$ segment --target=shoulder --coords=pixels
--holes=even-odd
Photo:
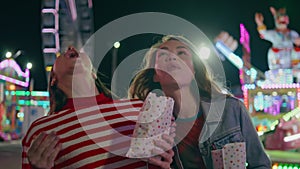
[[[71,110],[65,110],[54,114],[41,117],[32,122],[29,127],[22,141],[23,146],[24,145],[29,145],[33,138],[34,138],[42,132],[51,130],[56,127],[57,127],[57,123],[59,123],[64,117],[70,113],[67,112]]]
[[[142,100],[138,99],[131,99],[126,98],[122,99],[114,100],[110,103],[108,104],[114,104],[114,106],[127,105],[131,105],[135,107],[137,106],[137,107],[141,106],[144,102]]]

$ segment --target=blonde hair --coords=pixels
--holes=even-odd
[[[129,88],[128,93],[129,98],[134,98],[145,99],[148,93],[156,89],[162,89],[159,83],[154,81],[153,79],[155,72],[154,68],[156,51],[160,45],[168,41],[173,40],[179,41],[183,43],[188,46],[192,53],[192,59],[194,66],[195,75],[195,79],[199,93],[198,94],[203,97],[210,99],[215,96],[220,95],[224,95],[221,90],[226,87],[221,86],[214,81],[212,75],[206,67],[203,61],[201,60],[197,51],[193,44],[188,40],[182,36],[170,35],[165,36],[158,42],[151,47],[145,55],[141,68],[138,72],[133,79]]]

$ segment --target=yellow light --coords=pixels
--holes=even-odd
[[[9,90],[16,90],[16,86],[14,84],[10,84],[9,86]]]
[[[45,68],[47,72],[50,72],[52,70],[52,66],[46,66],[46,68]]]

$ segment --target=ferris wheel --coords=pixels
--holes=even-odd
[[[44,64],[46,72],[46,78],[51,70],[56,58],[57,54],[58,54],[64,51],[71,45],[79,49],[88,39],[94,31],[93,7],[92,0],[42,0],[41,9],[41,23],[42,45],[43,56],[44,60]]]

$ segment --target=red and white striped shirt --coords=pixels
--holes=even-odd
[[[92,98],[84,98],[73,100],[68,100],[67,104],[62,110],[51,115],[40,118],[33,122],[22,141],[23,148],[22,157],[22,168],[27,169],[32,168],[27,157],[27,153],[32,141],[37,135],[43,131],[49,133],[54,130],[62,143],[62,149],[55,160],[55,166],[52,168],[81,168],[85,169],[94,168],[144,168],[147,166],[146,162],[136,159],[130,159],[125,156],[130,144],[130,137],[133,132],[139,111],[143,104],[143,102],[139,100],[123,100],[113,101],[102,94]]]

